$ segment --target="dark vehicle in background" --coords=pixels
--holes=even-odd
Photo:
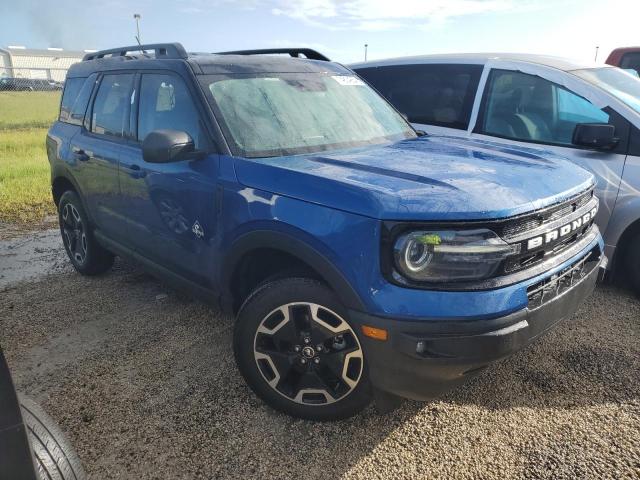
[[[616,66],[623,69],[630,70],[634,70],[640,77],[640,46],[636,47],[632,47],[618,48],[612,51],[608,57],[605,63],[609,65]]]
[[[28,398],[17,394],[14,388],[8,366],[1,348],[0,349],[0,480],[83,480],[86,476],[79,460],[65,436],[55,422],[38,405]]]
[[[45,79],[37,79],[14,77],[2,77],[0,80],[0,91],[52,91],[61,90],[64,86],[63,82]]]

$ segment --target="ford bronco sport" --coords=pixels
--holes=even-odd
[[[327,420],[348,417],[363,409],[372,398],[387,406],[397,398],[429,399],[468,380],[490,363],[517,351],[574,311],[594,287],[600,268],[606,263],[601,236],[593,220],[598,208],[593,175],[565,160],[530,149],[500,146],[483,141],[441,138],[419,134],[390,105],[349,70],[314,51],[302,49],[188,54],[179,43],[120,48],[92,53],[69,69],[58,118],[46,139],[52,174],[52,187],[65,248],[76,270],[88,276],[107,271],[116,255],[137,259],[150,271],[236,314],[234,350],[239,370],[255,393],[274,408],[305,419]]]

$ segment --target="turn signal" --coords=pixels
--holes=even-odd
[[[382,341],[386,341],[388,337],[388,333],[386,330],[373,327],[365,325],[363,325],[362,330],[364,335],[371,338]]]

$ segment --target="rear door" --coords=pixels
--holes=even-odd
[[[483,65],[475,64],[414,64],[412,65],[394,65],[356,69],[356,72],[380,93],[417,128],[431,133],[449,135],[462,135],[468,126],[479,82],[483,69]]]
[[[144,72],[137,79],[140,94],[134,103],[132,118],[134,141],[124,146],[119,174],[122,196],[127,205],[125,214],[128,225],[129,237],[140,254],[192,281],[206,285],[213,269],[214,243],[216,236],[216,181],[218,173],[219,154],[212,152],[211,142],[203,120],[204,114],[195,89],[184,77],[172,72]],[[146,162],[143,158],[142,142],[150,132],[163,129],[179,130],[188,133],[194,141],[197,150],[209,152],[204,159],[179,161],[163,164]]]
[[[127,141],[126,134],[129,128],[129,115],[134,83],[134,73],[108,73],[101,76],[97,90],[94,95],[82,129],[72,138],[70,151],[76,165],[76,175],[86,205],[93,221],[100,230],[109,237],[126,245],[127,229],[123,213],[127,206],[123,203],[120,193],[118,174],[118,167],[122,146]]]
[[[596,192],[601,202],[596,220],[602,232],[605,232],[617,198],[625,161],[630,126],[626,119],[610,108],[600,109],[586,99],[563,86],[536,75],[508,69],[493,68],[489,72],[472,137],[531,147],[539,147],[556,153],[593,172],[597,180]],[[621,140],[615,149],[607,151],[579,147],[572,144],[573,131],[578,123],[608,123],[615,126],[616,134]]]

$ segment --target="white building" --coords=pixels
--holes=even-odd
[[[67,69],[74,63],[81,61],[86,52],[80,51],[72,51],[55,48],[41,49],[29,49],[22,47],[11,46],[6,48],[0,48],[0,77],[29,78],[36,79],[45,79],[57,81],[64,81]]]

